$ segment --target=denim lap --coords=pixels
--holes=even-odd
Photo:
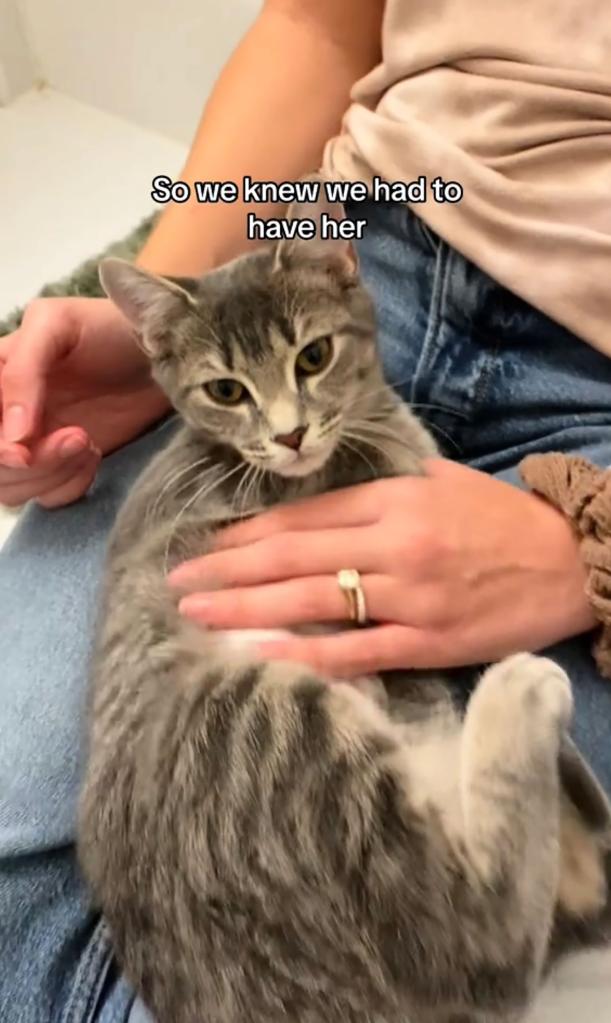
[[[380,337],[388,377],[431,429],[445,455],[519,486],[518,464],[528,453],[554,451],[584,455],[600,466],[611,466],[611,361],[495,282],[436,237],[405,208],[388,204],[378,208],[369,219],[370,229],[359,249],[362,272],[377,302]],[[611,794],[611,683],[599,676],[590,652],[590,635],[554,645],[544,652],[562,665],[571,677],[575,699],[574,738]],[[396,344],[396,333],[403,330],[400,346]],[[360,204],[349,211],[357,214]],[[378,231],[384,240],[378,245]]]
[[[175,424],[171,420],[104,460],[98,481],[87,500],[53,513],[30,507],[0,555],[0,1020],[11,1023],[152,1023],[143,1005],[135,999],[112,959],[104,926],[89,907],[74,855],[75,810],[85,751],[87,661],[95,613],[96,595],[108,531],[121,500],[139,470],[167,439]],[[445,454],[517,484],[517,463],[530,451],[558,450],[585,454],[600,465],[611,464],[611,362],[502,288],[434,236],[406,207],[355,203],[349,214],[369,220],[359,251],[363,275],[376,301],[382,354],[387,376],[433,430]],[[611,685],[599,677],[589,652],[590,636],[556,645],[549,653],[569,670],[575,691],[577,741],[611,792],[611,753],[608,738],[611,715]]]
[[[74,855],[76,805],[85,752],[88,662],[97,595],[109,527],[128,488],[143,465],[167,438],[173,423],[169,421],[104,461],[96,485],[86,500],[52,513],[30,505],[0,553],[0,894],[0,1020],[5,1023],[84,1023],[97,1019],[98,992],[105,991],[113,1014],[100,1016],[101,1023],[124,1023],[134,996],[125,985],[115,981],[107,936],[97,914],[91,911]]]

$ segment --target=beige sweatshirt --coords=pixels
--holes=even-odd
[[[383,29],[383,62],[355,86],[341,135],[328,144],[323,168],[331,177],[369,181],[375,174],[388,181],[412,181],[422,175],[460,182],[464,195],[458,203],[436,203],[429,186],[427,202],[411,207],[438,234],[500,282],[598,348],[611,355],[611,0],[387,0]]]

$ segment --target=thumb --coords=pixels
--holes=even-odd
[[[46,396],[47,377],[50,369],[74,347],[76,338],[69,319],[64,315],[56,315],[59,311],[48,307],[39,313],[28,315],[28,310],[20,328],[0,342],[0,390],[2,401],[2,428],[5,441],[11,443],[28,441],[40,431]]]

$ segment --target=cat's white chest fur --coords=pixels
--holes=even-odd
[[[256,653],[256,644],[292,638],[292,634],[289,630],[281,629],[228,629],[226,630],[218,630],[215,634],[217,640],[229,654],[245,654],[251,652]]]

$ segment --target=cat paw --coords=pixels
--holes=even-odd
[[[523,713],[552,720],[560,729],[566,729],[571,719],[573,708],[573,700],[570,682],[564,670],[551,659],[527,653],[518,653],[503,660],[489,670],[482,681],[499,688],[498,696],[506,706],[508,700]]]

